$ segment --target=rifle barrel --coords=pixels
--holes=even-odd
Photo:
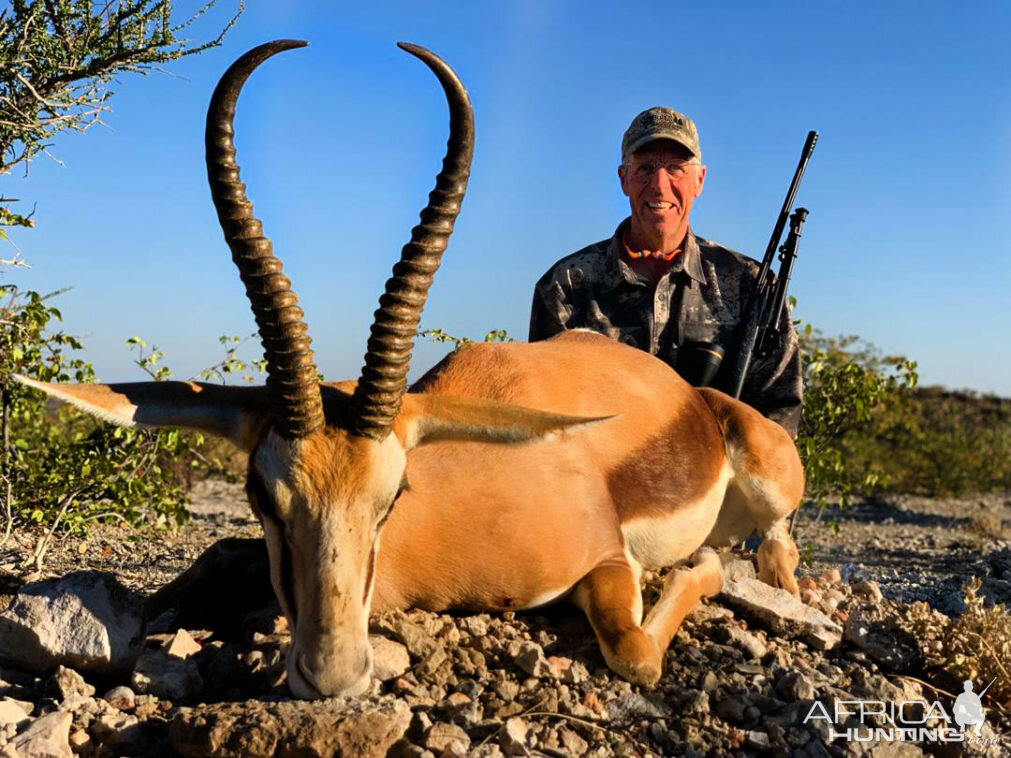
[[[818,139],[818,132],[811,130],[807,135],[797,167],[765,252],[759,274],[759,282],[763,283],[771,267],[775,254],[779,247],[783,232],[787,222],[801,181]]]
[[[753,292],[737,332],[738,336],[735,355],[723,389],[734,398],[740,397],[760,332],[765,333],[762,322],[774,293],[770,292],[770,271],[804,173],[818,139],[818,132],[811,130],[807,135],[799,161],[759,269]]]

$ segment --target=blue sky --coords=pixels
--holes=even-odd
[[[0,180],[0,194],[37,204],[36,229],[11,235],[34,268],[7,272],[4,280],[43,291],[74,285],[58,302],[68,331],[81,336],[102,380],[142,379],[122,342],[136,334],[164,349],[177,376],[184,377],[220,359],[217,336],[253,332],[253,320],[214,216],[203,173],[203,112],[216,80],[232,60],[254,44],[280,37],[308,39],[312,46],[277,56],[254,74],[240,99],[236,126],[239,161],[253,202],[303,302],[321,370],[330,378],[356,377],[377,297],[435,179],[449,124],[440,89],[426,68],[393,45],[400,39],[428,46],[452,64],[468,88],[475,107],[477,146],[468,196],[424,314],[422,326],[476,338],[497,327],[525,339],[532,284],[557,258],[609,235],[629,209],[615,178],[621,134],[637,111],[659,103],[676,107],[697,121],[708,176],[691,221],[698,233],[753,256],[762,254],[808,129],[822,134],[796,203],[811,209],[791,288],[799,316],[831,334],[854,333],[920,362],[922,382],[1010,395],[1011,173],[1011,4],[976,2],[957,10],[954,3],[662,3],[653,8],[586,2],[333,3],[253,2],[220,48],[168,66],[169,75],[120,75],[106,126],[57,139],[50,150],[63,164],[42,158]],[[190,29],[193,38],[213,37],[235,6],[225,2]],[[446,347],[419,343],[412,376],[433,364]]]

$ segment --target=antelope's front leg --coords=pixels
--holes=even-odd
[[[789,533],[789,516],[775,522],[762,533],[762,540],[757,551],[758,569],[758,578],[773,587],[781,588],[797,596],[799,591],[795,576],[795,572],[799,563],[799,552]]]
[[[712,548],[702,547],[691,558],[692,566],[672,569],[665,578],[660,597],[650,610],[643,625],[646,634],[651,638],[662,653],[667,649],[688,613],[696,606],[703,597],[712,597],[722,590],[724,579],[723,566],[717,554]]]
[[[645,622],[641,624],[642,600],[637,575],[624,559],[616,559],[597,566],[578,584],[573,597],[574,602],[584,610],[595,632],[606,662],[610,668],[627,680],[648,687],[655,687],[661,675],[664,653],[687,614],[702,598],[716,595],[722,588],[724,579],[722,565],[714,550],[702,548],[693,556],[693,567],[675,569],[666,576],[660,598],[650,610]]]
[[[597,564],[577,585],[572,598],[573,602],[585,612],[598,640],[604,658],[610,668],[628,681],[648,687],[656,686],[661,674],[663,650],[641,629],[642,599],[637,574],[622,556]]]

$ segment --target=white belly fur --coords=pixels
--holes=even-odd
[[[691,556],[704,542],[716,523],[732,471],[729,465],[725,465],[717,482],[703,497],[692,503],[679,505],[676,511],[668,514],[631,520],[622,525],[622,531],[626,541],[627,551],[644,569],[653,570],[673,565]]]
[[[519,610],[528,610],[537,608],[551,604],[560,600],[570,593],[575,585],[549,591],[537,596],[527,603],[522,606]]]

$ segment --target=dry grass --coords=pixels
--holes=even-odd
[[[929,664],[946,671],[960,681],[971,680],[981,689],[996,677],[986,696],[986,700],[1005,709],[1011,709],[1011,673],[1008,668],[1011,664],[1011,613],[1006,606],[998,603],[986,609],[984,598],[978,594],[983,582],[974,576],[963,585],[963,594],[966,610],[959,618],[950,619],[923,603],[914,603],[906,620],[909,629],[919,641]]]
[[[990,512],[976,515],[971,518],[969,525],[970,530],[981,537],[991,539],[1005,539],[1008,535],[1008,531],[1002,518],[997,514]]]

